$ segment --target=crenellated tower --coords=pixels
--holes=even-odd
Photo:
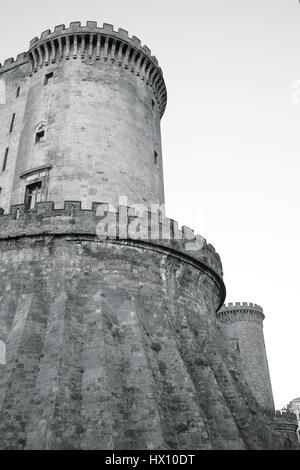
[[[234,304],[230,303],[223,306],[216,315],[221,325],[233,348],[238,352],[246,378],[255,396],[263,408],[268,412],[274,414],[275,411],[270,377],[263,331],[263,321],[265,318],[262,308],[256,304],[243,302],[243,303],[238,302]]]
[[[58,207],[63,207],[64,200],[81,200],[83,208],[90,209],[94,200],[118,205],[120,196],[127,196],[129,204],[143,204],[147,206],[164,203],[163,171],[160,126],[160,120],[165,110],[167,94],[162,72],[148,47],[141,45],[141,41],[135,37],[130,38],[125,30],[120,29],[116,32],[109,23],[98,28],[97,23],[89,21],[84,27],[78,22],[71,23],[69,29],[62,25],[55,27],[54,31],[46,30],[40,37],[32,40],[27,54],[18,56],[17,61],[7,60],[0,69],[0,77],[6,85],[6,104],[1,111],[2,134],[0,138],[3,161],[6,157],[6,176],[0,175],[3,195],[0,205],[8,213],[10,205],[23,203],[28,191],[27,204],[31,204],[30,192],[36,190],[39,201],[53,200]],[[7,137],[7,130],[11,126],[12,130]]]

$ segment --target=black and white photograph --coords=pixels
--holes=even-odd
[[[284,456],[300,449],[299,291],[300,263],[300,8],[299,0],[126,0],[100,0],[1,1],[0,26],[0,451],[28,451],[21,455],[37,455],[37,451],[99,451],[99,465],[129,468],[170,465],[201,468],[203,451],[208,457],[218,451],[246,458],[250,451],[285,451]]]

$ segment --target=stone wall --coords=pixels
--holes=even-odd
[[[20,136],[23,124],[25,106],[27,98],[28,74],[29,70],[29,64],[21,61],[17,67],[10,69],[9,65],[2,67],[6,70],[5,74],[0,74],[0,81],[3,85],[4,95],[4,99],[2,105],[0,102],[0,185],[1,189],[0,196],[0,208],[3,208],[5,212],[9,212],[10,207],[16,168]],[[5,171],[3,171],[3,167],[6,149],[9,149],[8,152]],[[10,131],[12,120],[14,113],[15,115],[13,129]],[[23,198],[22,202],[24,202],[24,193]]]
[[[220,301],[220,293],[211,279],[205,272],[165,252],[153,251],[146,247],[100,241],[89,241],[76,237],[44,236],[1,241],[1,319],[6,329],[7,364],[1,377],[0,414],[0,448],[37,449],[51,448],[112,449],[192,449],[268,447],[267,423],[233,363],[226,363],[215,328],[214,313]]]
[[[1,336],[6,344],[6,364],[1,366],[0,385],[0,442],[3,449],[251,449],[273,448],[272,422],[261,408],[244,377],[239,360],[228,347],[226,338],[214,315],[224,300],[224,288],[220,277],[221,267],[218,256],[205,242],[198,254],[184,250],[184,241],[159,241],[152,243],[146,240],[120,239],[99,239],[96,235],[96,222],[102,220],[92,211],[82,211],[67,202],[64,210],[55,210],[48,204],[39,204],[37,212],[22,213],[21,208],[13,207],[11,214],[0,217],[0,290],[1,294],[0,311]]]

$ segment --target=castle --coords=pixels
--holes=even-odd
[[[150,50],[134,36],[130,38],[125,30],[89,21],[84,27],[78,22],[58,26],[33,39],[27,52],[6,61],[0,69],[0,271],[0,449],[273,449],[297,447],[296,424],[292,417],[275,414],[262,327],[264,316],[261,307],[250,303],[224,305],[226,295],[221,260],[215,250],[203,237],[167,218],[164,212],[164,189],[160,123],[166,107],[167,94],[162,72]],[[128,201],[120,206],[120,196]]]

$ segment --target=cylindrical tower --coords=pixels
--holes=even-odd
[[[135,37],[129,38],[127,31],[120,29],[116,33],[111,25],[104,24],[103,28],[97,27],[97,23],[89,21],[86,26],[81,26],[80,22],[73,22],[67,30],[64,25],[57,26],[53,32],[47,30],[38,38],[32,40],[27,54],[28,64],[25,107],[22,116],[16,114],[15,119],[23,123],[18,131],[19,142],[11,194],[11,204],[21,204],[26,198],[30,206],[30,191],[26,197],[26,188],[37,179],[40,183],[37,189],[41,201],[52,200],[60,208],[65,200],[81,200],[83,208],[90,209],[94,200],[117,204],[120,196],[127,196],[129,204],[137,203],[147,205],[164,203],[164,195],[160,121],[165,109],[167,96],[163,76],[155,57],[151,56],[151,51]]]
[[[220,322],[225,333],[234,348],[239,352],[245,376],[255,396],[261,405],[266,411],[274,413],[274,403],[264,338],[263,329],[263,321],[265,317],[261,307],[252,303],[239,303],[231,303],[223,306],[221,310],[217,313],[217,317]]]

